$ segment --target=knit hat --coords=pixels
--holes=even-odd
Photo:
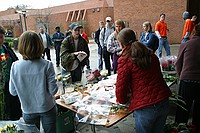
[[[182,19],[188,19],[189,17],[189,13],[190,12],[186,11],[184,12],[182,17],[184,18]]]

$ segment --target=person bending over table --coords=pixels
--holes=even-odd
[[[136,133],[159,133],[163,132],[165,123],[169,109],[169,99],[168,99],[171,95],[170,89],[167,85],[163,78],[160,68],[159,61],[157,57],[152,51],[148,49],[141,43],[136,41],[135,32],[129,28],[125,28],[119,32],[118,37],[119,43],[122,49],[122,54],[118,61],[118,73],[116,85],[116,94],[117,102],[124,104],[130,101],[129,110],[134,110],[134,115],[136,127]]]

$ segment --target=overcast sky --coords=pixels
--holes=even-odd
[[[0,0],[1,5],[0,6],[0,11],[3,11],[10,7],[17,7],[15,6],[23,4],[29,6],[30,6],[30,8],[38,9],[50,7],[55,6],[62,5],[70,3],[80,2],[81,1],[85,1],[83,0]]]

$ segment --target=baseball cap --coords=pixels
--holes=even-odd
[[[84,28],[76,22],[74,22],[68,27],[72,30],[76,30],[78,28]]]
[[[111,21],[113,19],[110,17],[106,17],[106,21]]]

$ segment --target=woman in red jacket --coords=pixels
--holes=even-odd
[[[145,47],[142,43],[136,42],[136,39],[134,31],[128,28],[124,28],[118,35],[118,39],[120,43],[121,48],[123,49],[122,54],[118,61],[118,73],[116,87],[116,95],[118,103],[126,103],[130,100],[129,110],[134,110],[134,115],[136,126],[136,133],[163,133],[164,126],[169,109],[169,102],[168,98],[171,96],[171,92],[165,81],[163,79],[158,58],[153,52]]]

